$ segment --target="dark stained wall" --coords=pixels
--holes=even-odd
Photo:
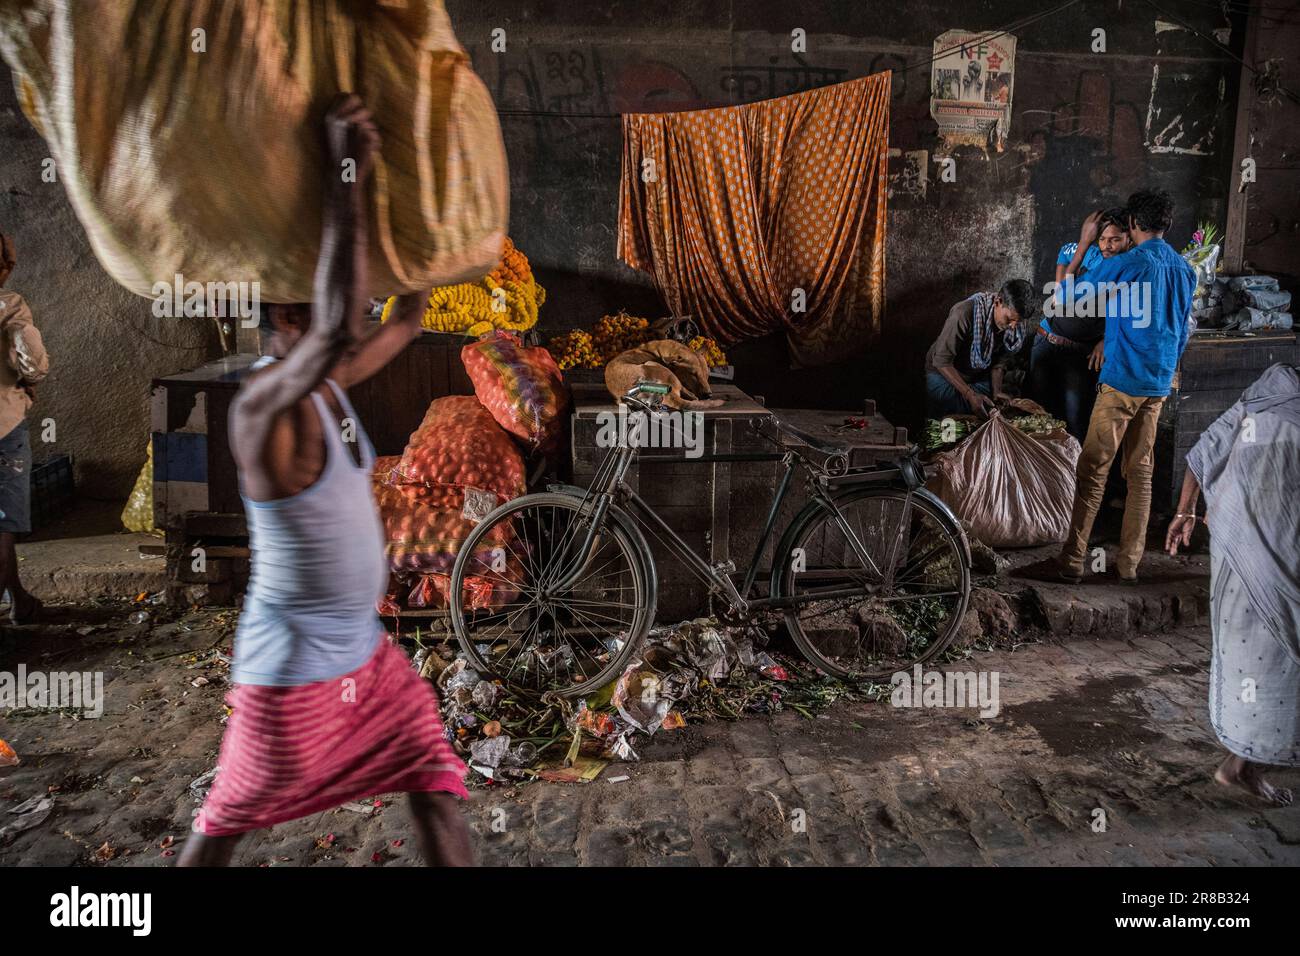
[[[1254,271],[1277,275],[1285,288],[1300,296],[1300,0],[1273,0],[1260,6],[1246,59],[1255,69],[1243,69],[1243,113],[1240,117],[1239,153],[1233,174],[1245,206],[1240,251],[1241,271]],[[1253,161],[1254,181],[1243,183],[1239,172],[1241,160]]]
[[[932,160],[924,193],[902,180],[908,153],[924,150],[932,157],[938,142],[929,111],[929,66],[934,38],[949,29],[989,30],[1052,9],[1056,3],[908,0],[893,3],[625,1],[599,3],[504,0],[491,5],[448,0],[457,33],[496,99],[509,155],[512,187],[511,234],[529,256],[550,297],[541,314],[545,333],[586,326],[618,308],[655,317],[666,308],[646,277],[626,268],[614,257],[622,133],[616,113],[730,105],[886,70],[895,70],[890,133],[895,191],[890,203],[886,316],[883,337],[866,354],[834,367],[791,371],[778,338],[733,347],[740,384],[776,405],[852,407],[872,395],[894,419],[914,422],[923,355],[953,301],[1012,276],[1047,282],[1059,244],[1077,237],[1078,223],[1090,209],[1122,200],[1133,190],[1151,184],[1171,190],[1180,205],[1170,240],[1181,247],[1202,217],[1225,222],[1238,66],[1227,54],[1180,26],[1156,27],[1161,15],[1145,0],[1087,0],[1019,29],[1011,134],[1003,153],[959,148],[956,183],[940,183]],[[1161,0],[1158,5],[1240,51],[1245,23],[1224,18],[1212,3]],[[797,26],[807,31],[807,53],[799,62],[790,51],[790,31]],[[506,30],[506,52],[491,52],[492,29]],[[1106,53],[1090,51],[1096,28],[1106,30]]]

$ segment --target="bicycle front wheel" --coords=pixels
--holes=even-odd
[[[641,645],[652,623],[654,608],[653,560],[640,533],[616,512],[607,511],[584,553],[593,518],[594,502],[561,493],[539,493],[513,500],[485,517],[465,541],[452,572],[449,593],[451,619],[460,646],[474,667],[517,687],[573,697],[592,692],[620,675]]]
[[[966,610],[971,589],[968,551],[960,531],[943,510],[926,496],[889,489],[851,489],[834,501],[839,514],[812,505],[797,517],[774,564],[771,594],[794,601],[784,618],[792,639],[811,662],[830,675],[858,680],[880,680],[934,658],[951,642]]]

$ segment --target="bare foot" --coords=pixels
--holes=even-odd
[[[43,603],[36,597],[25,591],[21,592],[21,597],[14,598],[11,590],[11,600],[10,619],[12,624],[19,626],[34,623],[40,619],[40,614],[43,608]]]
[[[1290,806],[1294,800],[1293,793],[1289,788],[1275,787],[1264,779],[1262,773],[1263,765],[1250,762],[1235,755],[1230,755],[1217,769],[1214,775],[1215,782],[1228,787],[1236,786],[1275,806]]]

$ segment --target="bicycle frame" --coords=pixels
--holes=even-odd
[[[619,446],[611,449],[612,467],[603,466],[597,473],[608,475],[600,485],[583,491],[584,500],[593,500],[593,509],[573,564],[544,587],[544,596],[564,590],[578,579],[590,558],[597,531],[610,508],[623,503],[641,524],[658,532],[660,540],[694,573],[727,599],[735,613],[743,615],[764,608],[776,609],[835,598],[861,596],[861,587],[811,592],[789,597],[751,597],[761,568],[763,554],[772,539],[781,508],[788,495],[795,468],[805,464],[816,477],[810,482],[811,498],[809,505],[823,508],[833,517],[865,568],[878,577],[884,576],[834,501],[835,488],[902,484],[909,491],[899,532],[910,518],[913,488],[910,482],[898,480],[905,474],[899,464],[833,476],[818,472],[797,452],[700,455],[694,458],[669,455],[640,455],[635,447]],[[735,567],[713,566],[703,559],[625,482],[627,471],[635,460],[646,462],[700,463],[781,461],[785,465],[765,520],[763,529],[739,589],[731,577]],[[559,556],[561,562],[567,561],[568,542]]]

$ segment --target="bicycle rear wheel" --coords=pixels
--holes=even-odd
[[[844,524],[826,509],[812,506],[797,516],[774,565],[771,594],[800,601],[786,611],[785,622],[793,640],[808,659],[827,674],[857,680],[884,680],[894,673],[931,660],[950,643],[960,624],[970,598],[969,554],[960,530],[945,512],[926,496],[890,489],[852,489],[835,500]]]
[[[639,532],[616,512],[607,512],[584,559],[580,552],[592,519],[593,502],[561,493],[540,493],[517,498],[485,517],[465,541],[453,570],[449,591],[451,619],[459,644],[474,667],[517,687],[572,696],[588,694],[618,676],[640,647],[653,621],[655,589],[652,557]]]

